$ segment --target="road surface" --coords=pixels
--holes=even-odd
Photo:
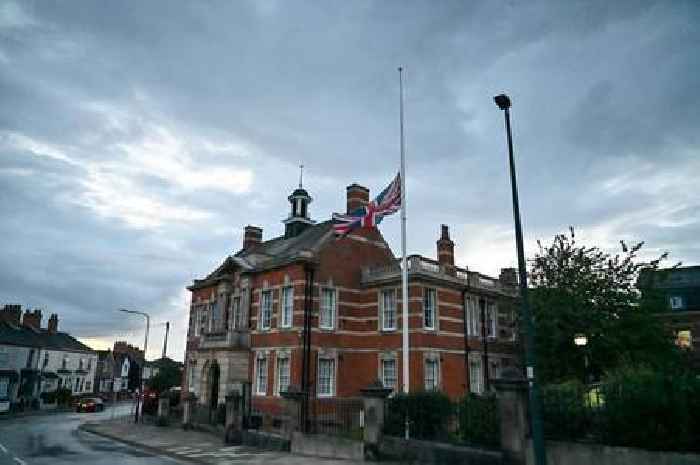
[[[19,418],[0,419],[0,465],[60,465],[64,464],[77,465],[181,465],[185,463],[168,457],[156,455],[77,429],[82,422],[113,418],[130,414],[131,405],[122,405],[107,408],[103,413],[64,413],[28,416]]]

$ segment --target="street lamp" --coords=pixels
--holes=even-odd
[[[503,93],[493,98],[495,103],[505,114],[505,123],[509,156],[509,160],[516,242],[516,246],[518,258],[519,280],[521,297],[521,314],[525,324],[525,352],[526,372],[529,388],[530,418],[535,461],[537,465],[546,465],[546,458],[544,445],[539,387],[535,377],[536,358],[534,349],[535,331],[529,308],[526,265],[523,245],[522,228],[519,207],[517,186],[509,111],[511,104],[509,97]]]
[[[574,344],[579,347],[582,347],[584,358],[584,374],[583,379],[584,385],[588,382],[588,355],[586,350],[586,346],[588,342],[587,335],[578,333],[574,337]]]
[[[150,325],[150,317],[147,313],[128,309],[121,308],[117,310],[122,312],[144,316],[146,320],[145,338],[144,345],[144,357],[143,366],[140,375],[141,380],[140,385],[140,394],[137,398],[135,417],[135,422],[138,422],[139,412],[139,402],[141,397],[143,397],[145,401],[144,390],[145,386],[143,372],[145,368],[148,340]],[[141,401],[141,408],[144,401]]]

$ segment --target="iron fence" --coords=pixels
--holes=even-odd
[[[338,398],[318,399],[310,399],[308,432],[314,434],[338,435],[352,437],[361,438],[364,419],[363,410],[364,402],[359,398]]]

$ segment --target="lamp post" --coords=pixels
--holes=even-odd
[[[529,307],[526,265],[524,252],[521,221],[519,207],[517,186],[509,111],[511,104],[509,97],[503,93],[493,98],[496,104],[504,113],[509,159],[516,244],[518,263],[521,300],[521,314],[525,324],[525,354],[526,372],[529,389],[530,418],[535,460],[536,465],[546,465],[546,455],[543,436],[541,409],[539,387],[535,376],[536,360],[534,347],[535,335],[535,330]]]
[[[144,379],[143,372],[145,368],[148,340],[150,325],[150,317],[147,313],[128,309],[120,308],[119,311],[127,313],[140,315],[145,317],[146,321],[145,337],[144,346],[144,357],[143,366],[140,373],[140,392],[138,397],[137,395],[137,400],[135,412],[135,422],[138,422],[139,414],[139,404],[142,408],[143,402],[141,399],[142,397],[145,401],[144,390]]]
[[[574,337],[574,344],[578,347],[582,347],[584,358],[584,368],[583,381],[584,385],[588,382],[588,355],[586,349],[587,344],[588,340],[586,334],[576,334]]]

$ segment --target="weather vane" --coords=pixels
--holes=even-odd
[[[299,186],[300,190],[302,188],[303,172],[304,165],[302,164],[299,165],[300,169]]]

